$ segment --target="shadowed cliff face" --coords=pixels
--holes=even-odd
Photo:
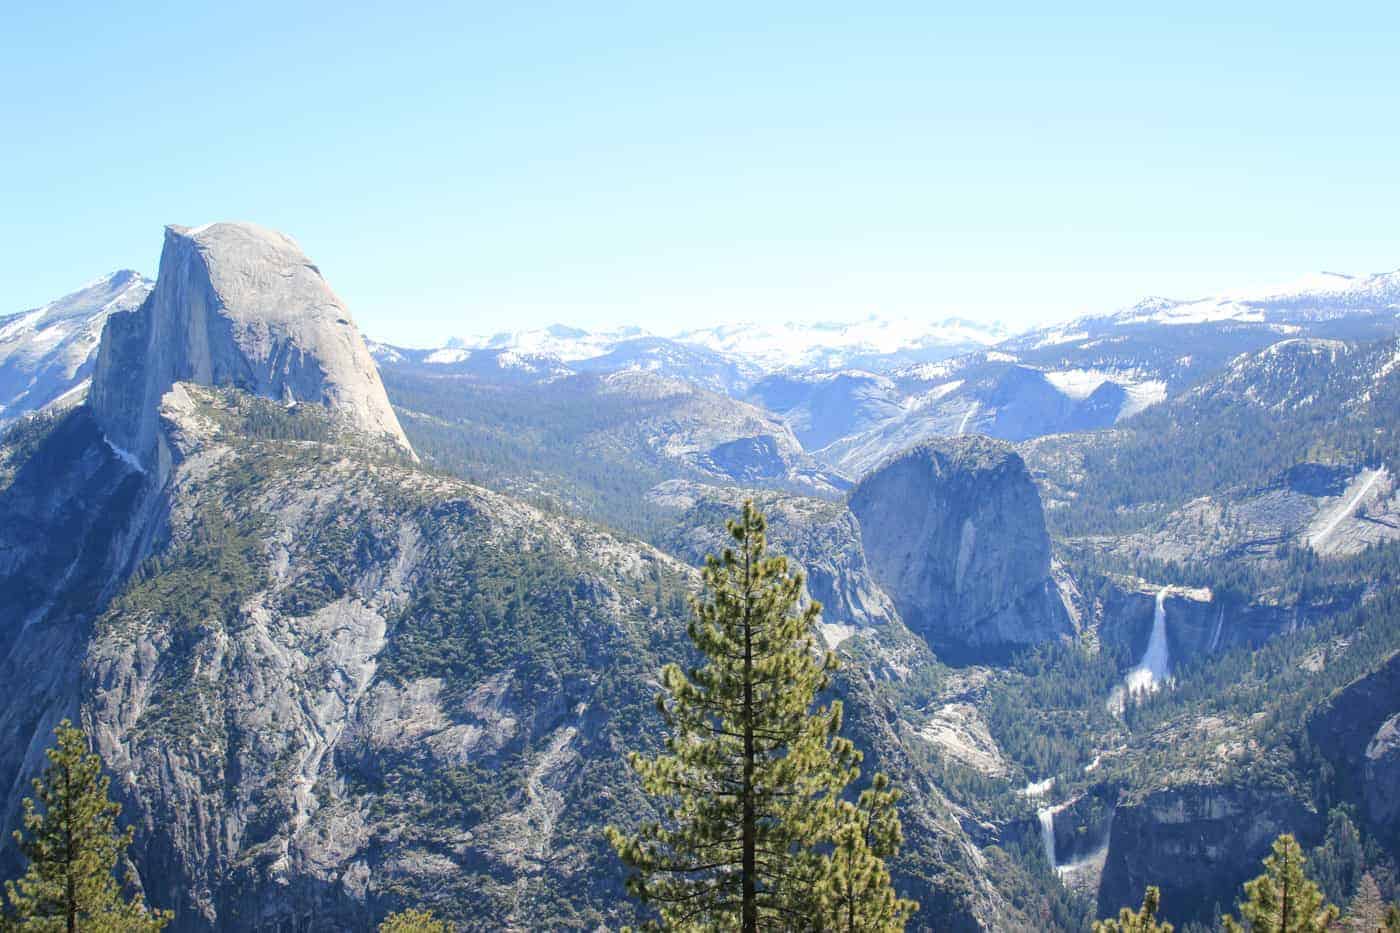
[[[65,716],[75,716],[78,708],[78,671],[90,623],[128,573],[145,529],[152,523],[153,502],[142,475],[103,442],[88,409],[80,408],[62,415],[22,423],[0,440],[0,549],[0,707],[0,832],[13,827],[30,777],[44,764],[44,749],[52,742],[52,727]],[[0,873],[10,877],[18,859],[7,831],[0,838]]]
[[[139,309],[109,318],[97,359],[89,402],[107,438],[149,466],[168,467],[159,451],[157,414],[162,396],[179,380],[214,386],[228,385],[285,403],[312,402],[325,405],[360,432],[387,437],[406,450],[411,449],[388,402],[373,361],[347,311],[314,266],[289,237],[251,224],[219,223],[192,229],[167,227],[156,287]]]
[[[1238,897],[1242,883],[1258,874],[1259,864],[1275,838],[1283,832],[1295,833],[1305,846],[1321,842],[1323,819],[1305,803],[1283,790],[1242,785],[1184,785],[1155,792],[1136,802],[1119,805],[1113,818],[1108,851],[1098,895],[1099,916],[1115,916],[1120,908],[1139,904],[1145,885],[1159,885],[1168,917],[1177,922],[1209,920],[1215,902],[1226,908]],[[1195,905],[1195,912],[1184,905]]]
[[[1334,765],[1339,793],[1358,805],[1361,815],[1381,837],[1393,843],[1400,843],[1400,651],[1390,655],[1375,671],[1354,681],[1331,696],[1311,717],[1308,724],[1309,735],[1320,751]]]
[[[959,437],[917,446],[883,465],[859,484],[849,503],[860,524],[866,554],[876,580],[894,600],[903,621],[948,660],[987,660],[1072,632],[1070,622],[1050,574],[1050,547],[1039,496],[1021,459],[1007,444],[982,437]]]

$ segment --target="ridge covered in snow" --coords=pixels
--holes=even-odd
[[[154,283],[132,270],[120,270],[86,283],[82,288],[42,306],[0,318],[0,423],[68,398],[85,385],[92,369],[94,357],[106,319],[113,313],[133,309],[144,301]]]
[[[983,324],[953,317],[938,321],[885,317],[873,314],[860,321],[768,324],[737,323],[681,332],[674,337],[678,341],[697,344],[726,354],[745,356],[768,371],[792,368],[830,369],[865,367],[882,357],[909,363],[931,360],[996,345],[1011,333],[999,323]]]
[[[1400,270],[1390,272],[1358,276],[1327,272],[1311,274],[1280,284],[1226,290],[1217,295],[1185,300],[1151,297],[1107,316],[1083,318],[1068,325],[1043,331],[1047,338],[1075,339],[1074,324],[1099,321],[1119,325],[1148,324],[1181,325],[1228,321],[1263,323],[1300,316],[1310,319],[1345,313],[1400,314]]]
[[[559,324],[543,328],[499,332],[491,335],[455,339],[448,342],[447,348],[461,350],[487,349],[492,350],[507,350],[517,353],[551,357],[565,363],[589,359],[608,354],[621,342],[652,336],[640,327],[630,326],[594,332]],[[442,360],[449,363],[460,360]]]
[[[566,363],[595,359],[615,352],[629,343],[646,340],[709,351],[769,372],[791,369],[831,369],[851,367],[887,367],[943,358],[997,344],[1010,333],[999,324],[985,325],[956,318],[928,321],[871,315],[860,321],[767,324],[736,322],[660,336],[634,326],[594,332],[557,324],[546,328],[511,331],[450,341],[450,349],[497,349],[552,357]]]

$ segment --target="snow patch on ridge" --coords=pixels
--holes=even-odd
[[[1073,369],[1069,370],[1043,372],[1044,376],[1058,391],[1072,399],[1081,400],[1089,396],[1105,383],[1114,379],[1110,374],[1096,370]]]
[[[469,351],[458,348],[442,348],[429,353],[424,359],[424,363],[445,365],[463,362],[469,356]]]
[[[1165,382],[1160,380],[1148,380],[1140,383],[1125,384],[1124,387],[1127,397],[1115,421],[1121,421],[1131,417],[1147,408],[1165,401],[1167,396],[1167,387]]]

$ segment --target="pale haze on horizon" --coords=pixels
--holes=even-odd
[[[387,8],[252,3],[238,9],[70,4],[8,10],[0,51],[0,117],[8,142],[0,151],[0,315],[36,306],[118,267],[154,275],[163,224],[248,219],[294,235],[371,335],[411,345],[559,322],[592,329],[634,324],[662,334],[726,321],[855,320],[867,315],[1002,322],[1012,328],[1116,309],[1151,294],[1188,298],[1326,271],[1360,274],[1400,269],[1400,124],[1392,117],[1400,86],[1394,53],[1400,9],[1379,3],[1318,7],[1177,5],[1161,16],[1082,6],[1047,13],[1029,5],[992,14],[944,14],[925,4],[884,4],[860,11],[828,4],[714,5],[688,10],[651,5],[434,5]]]

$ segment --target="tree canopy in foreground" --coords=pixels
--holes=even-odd
[[[56,744],[46,752],[49,764],[43,776],[33,782],[35,797],[23,800],[23,829],[13,833],[19,848],[28,861],[26,873],[16,881],[6,881],[7,922],[19,930],[80,930],[98,933],[136,933],[161,930],[173,917],[168,911],[148,910],[138,889],[128,900],[117,880],[116,870],[134,836],[132,827],[119,833],[116,823],[121,807],[109,798],[110,779],[102,773],[100,756],[88,751],[85,734],[65,719],[55,728]],[[128,887],[137,889],[135,872],[127,871]]]
[[[821,608],[816,602],[800,609],[803,576],[790,572],[785,558],[767,553],[765,518],[747,501],[738,518],[727,523],[733,544],[707,560],[688,632],[704,663],[687,671],[673,663],[661,670],[658,707],[667,730],[665,753],[650,757],[635,752],[629,757],[646,793],[655,798],[661,819],[642,822],[633,835],[608,826],[607,838],[633,871],[628,891],[656,910],[667,928],[739,929],[804,928],[876,931],[901,930],[917,905],[894,894],[885,860],[896,853],[902,840],[896,806],[899,794],[881,774],[855,803],[845,798],[844,791],[859,775],[860,753],[840,735],[841,702],[814,706],[838,665],[833,652],[819,651],[814,632]]]

